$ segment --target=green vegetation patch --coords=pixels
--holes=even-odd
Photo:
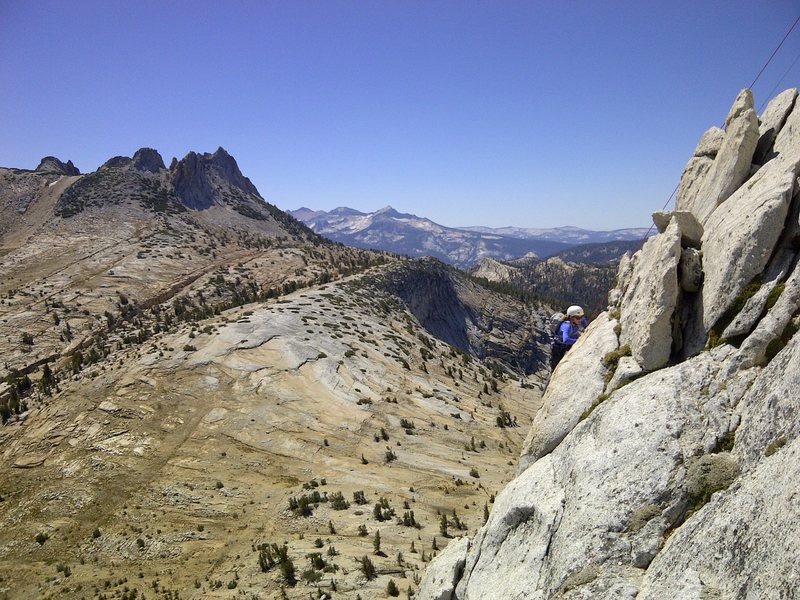
[[[689,464],[686,479],[686,487],[689,497],[691,512],[698,510],[709,501],[713,493],[727,489],[739,475],[740,471],[738,463],[731,457],[730,453],[724,452],[716,454],[709,454],[696,459]]]

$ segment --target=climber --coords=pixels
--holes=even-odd
[[[552,345],[551,360],[551,368],[553,371],[567,351],[571,348],[588,324],[583,310],[580,306],[574,305],[567,308],[566,315],[562,315],[562,319],[560,324],[554,333]]]

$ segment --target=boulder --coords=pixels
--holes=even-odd
[[[665,366],[669,358],[672,344],[672,320],[678,297],[678,285],[677,268],[681,253],[681,234],[677,220],[672,219],[664,233],[650,238],[639,252],[627,290],[621,304],[621,325],[620,344],[630,346],[634,358],[646,372]]]
[[[794,105],[785,120],[783,125],[777,133],[772,149],[767,158],[771,158],[775,157],[783,160],[794,161],[800,154],[800,110],[796,110],[797,100],[795,99]]]
[[[688,162],[683,171],[676,194],[676,208],[680,210],[688,210],[697,203],[697,196],[714,162],[713,159],[706,156],[692,156]]]
[[[687,292],[694,293],[699,291],[703,281],[703,272],[700,252],[694,248],[685,248],[682,250],[679,264],[680,268],[680,279],[681,289]]]
[[[754,110],[752,93],[747,89],[740,92],[726,119],[724,139],[718,152],[696,193],[690,197],[680,197],[676,203],[676,210],[687,210],[693,213],[704,227],[708,219],[717,207],[731,196],[734,191],[740,187],[749,176],[752,159],[759,138],[757,117]]]
[[[761,117],[759,128],[759,139],[753,160],[755,164],[762,165],[774,156],[771,153],[773,144],[794,106],[798,93],[796,88],[786,90],[771,100]]]
[[[676,207],[693,206],[697,194],[702,185],[706,175],[713,164],[713,160],[720,150],[724,137],[724,131],[717,127],[712,127],[703,134],[691,158],[684,169],[676,195]]]
[[[677,219],[682,238],[682,245],[685,247],[699,247],[703,233],[703,228],[690,211],[658,211],[652,214],[653,221],[660,234],[665,231],[671,219]]]
[[[633,269],[634,260],[630,253],[626,252],[620,259],[617,271],[615,287],[609,291],[608,304],[610,309],[618,308],[630,281]]]
[[[576,425],[584,412],[588,411],[605,389],[605,377],[608,370],[601,359],[607,354],[617,349],[618,343],[614,328],[617,322],[609,317],[607,313],[603,313],[588,326],[573,348],[568,351],[553,373],[542,400],[542,405],[535,417],[522,449],[518,470],[523,471],[537,460],[552,451]],[[578,379],[581,385],[575,385]]]
[[[800,165],[800,161],[789,163],[775,160],[769,163],[758,172],[748,184],[740,189],[713,213],[706,225],[703,240],[703,265],[705,274],[704,293],[704,326],[708,332],[732,306],[739,296],[756,275],[763,271],[783,230]]]
[[[725,131],[717,127],[710,127],[702,136],[693,154],[696,157],[704,157],[715,158],[721,149],[725,136]]]
[[[426,571],[421,584],[419,594],[415,597],[419,600],[453,600],[456,585],[463,571],[467,552],[470,546],[469,538],[465,536],[451,541]]]
[[[642,374],[642,368],[631,356],[622,356],[619,361],[612,377],[606,388],[606,393],[613,391]]]

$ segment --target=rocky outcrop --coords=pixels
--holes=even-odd
[[[755,113],[752,93],[748,90],[743,90],[737,98],[726,119],[724,136],[720,146],[707,170],[702,172],[696,170],[683,176],[695,179],[693,183],[686,181],[684,187],[697,190],[696,194],[679,195],[675,204],[678,210],[688,210],[696,215],[700,223],[704,224],[716,207],[727,199],[749,176],[752,159],[759,139],[758,120]],[[714,149],[717,141],[708,138],[718,135],[715,131],[702,138],[696,153],[708,153],[707,147]]]
[[[455,561],[462,560],[463,548],[443,556],[451,568],[433,562],[438,573],[453,573],[453,580],[438,589],[452,589],[456,600],[494,597],[535,599],[564,598],[699,599],[704,598],[790,598],[796,596],[796,556],[800,546],[800,507],[795,500],[800,452],[800,285],[800,180],[800,110],[796,106],[797,91],[789,90],[771,103],[758,128],[748,90],[739,95],[728,117],[723,140],[715,129],[705,135],[692,160],[708,168],[694,179],[686,170],[677,212],[654,215],[660,233],[632,258],[621,261],[608,315],[601,316],[564,360],[581,361],[580,383],[575,385],[575,369],[556,368],[520,459],[520,474],[497,498],[489,520],[471,541],[460,576]],[[607,343],[590,343],[603,330]],[[589,395],[596,399],[584,410]]]
[[[72,176],[81,175],[79,170],[70,160],[65,163],[53,156],[47,156],[42,159],[36,169],[37,172],[58,173],[63,175]]]
[[[258,196],[258,192],[254,185],[241,173],[234,158],[220,147],[213,154],[190,152],[180,161],[174,161],[170,167],[170,177],[176,194],[182,203],[191,209],[202,210],[207,209],[214,205],[218,190],[223,186],[242,192],[246,195]]]
[[[605,378],[609,368],[596,358],[603,357],[617,349],[618,341],[614,328],[617,322],[603,314],[594,321],[560,362],[542,399],[542,406],[536,415],[523,447],[518,469],[522,471],[558,446],[564,438],[592,408],[604,391]],[[576,385],[576,378],[563,374],[579,374],[580,385]]]
[[[132,159],[132,168],[141,171],[156,173],[166,168],[162,157],[157,151],[151,148],[142,148],[135,153]]]
[[[678,298],[677,266],[681,256],[681,233],[677,219],[673,219],[663,234],[651,238],[636,256],[630,282],[621,302],[621,344],[630,346],[633,356],[644,370],[650,371],[664,366],[669,359],[672,345],[672,321]]]
[[[783,127],[788,116],[791,112],[798,95],[797,89],[789,89],[776,96],[768,105],[760,120],[759,131],[759,141],[754,155],[753,162],[758,165],[762,165],[771,158],[769,152],[773,145],[778,134]]]

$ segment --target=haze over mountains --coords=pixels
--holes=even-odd
[[[483,258],[509,261],[532,253],[539,258],[547,258],[580,244],[598,244],[608,242],[631,242],[615,258],[632,249],[648,235],[648,228],[624,229],[607,232],[591,231],[569,226],[550,229],[542,229],[511,227],[496,228],[480,227],[445,227],[425,218],[399,212],[389,206],[372,213],[365,213],[349,208],[341,207],[328,212],[302,208],[288,212],[317,233],[335,241],[356,247],[381,249],[414,257],[429,255],[460,267],[471,267]]]

